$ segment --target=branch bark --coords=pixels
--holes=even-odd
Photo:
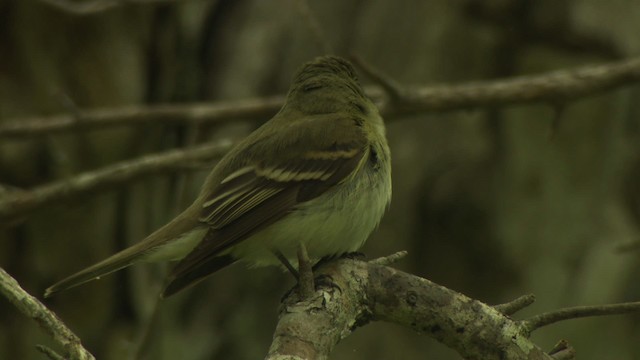
[[[556,71],[541,75],[523,76],[497,81],[486,81],[454,86],[423,87],[409,89],[399,92],[398,100],[382,105],[381,112],[393,114],[403,114],[430,111],[448,111],[469,109],[479,107],[489,107],[535,103],[549,103],[555,106],[569,101],[615,88],[640,82],[640,58],[633,58],[627,60],[600,65],[583,67],[576,69]]]
[[[534,331],[542,327],[569,319],[579,318],[584,317],[603,316],[625,314],[632,312],[640,312],[640,302],[627,302],[629,303],[610,304],[594,306],[581,306],[557,310],[537,315],[525,321],[524,324],[530,332]]]
[[[297,292],[293,291],[284,299],[274,337],[266,359],[271,360],[294,359],[326,359],[337,343],[359,327],[373,320],[388,321],[410,328],[434,338],[459,352],[464,359],[503,360],[528,359],[549,359],[553,358],[529,340],[527,329],[521,323],[511,319],[490,306],[419,277],[384,266],[351,259],[341,259],[321,266],[315,274],[330,283],[321,287],[310,300],[299,301]]]
[[[369,92],[378,102],[381,111],[388,120],[403,114],[433,111],[451,111],[477,107],[542,102],[549,102],[556,106],[565,101],[640,81],[640,57],[629,60],[574,70],[561,71],[540,75],[454,86],[448,86],[401,89],[387,77],[368,66],[362,66],[377,81],[383,83],[382,87],[369,87]],[[238,118],[266,120],[282,106],[283,96],[277,96],[214,104],[139,106],[117,109],[105,109],[79,112],[74,115],[61,115],[53,117],[16,120],[0,125],[0,137],[20,137],[41,135],[67,131],[98,129],[105,127],[151,123],[190,123],[195,126],[218,123]],[[135,177],[173,169],[186,161],[208,157],[206,149],[196,148],[158,156],[154,159],[146,157],[114,165],[94,172],[82,174],[69,180],[54,183],[29,191],[15,192],[0,201],[0,221],[10,219],[51,202],[68,198],[85,192],[126,182]],[[396,89],[387,97],[382,89]],[[222,154],[224,150],[213,150],[217,154]]]
[[[226,152],[232,145],[231,141],[202,144],[186,150],[175,150],[164,153],[144,156],[140,158],[111,165],[98,170],[84,173],[69,179],[50,183],[30,190],[10,192],[0,200],[0,224],[13,222],[29,212],[58,201],[64,200],[94,191],[121,185],[141,176],[150,174],[174,171],[185,167],[185,163],[210,159],[220,156]]]
[[[4,269],[0,268],[0,292],[22,313],[36,321],[45,332],[49,335],[61,346],[65,349],[67,355],[65,358],[76,360],[94,360],[93,355],[86,350],[82,345],[80,340],[55,314],[45,307],[42,303],[22,289],[16,280],[7,273]]]
[[[147,124],[186,124],[191,123],[211,125],[244,118],[266,120],[278,111],[284,101],[284,96],[260,98],[209,104],[170,104],[146,106],[142,105],[117,108],[111,108],[88,110],[80,110],[76,113],[57,115],[49,117],[34,117],[12,120],[0,125],[0,137],[15,138],[48,135],[63,132],[99,129],[118,126],[129,126]]]
[[[527,294],[519,297],[510,302],[502,304],[494,305],[494,308],[500,312],[506,315],[512,315],[530,305],[535,301],[535,295],[531,294]]]

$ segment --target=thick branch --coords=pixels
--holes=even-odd
[[[53,313],[45,307],[42,303],[22,289],[15,279],[14,279],[0,267],[0,292],[24,314],[29,317],[35,320],[40,326],[48,334],[59,344],[64,348],[69,358],[75,360],[89,360],[94,358],[82,345],[80,339]]]
[[[367,87],[367,93],[378,102],[382,113],[389,120],[400,115],[413,113],[454,111],[482,107],[490,107],[530,103],[549,103],[556,104],[615,88],[625,86],[640,81],[640,58],[634,58],[629,60],[532,76],[515,77],[510,79],[479,82],[457,85],[402,88],[389,100],[384,100],[385,91],[380,87]],[[240,118],[264,121],[271,117],[282,105],[284,100],[283,96],[266,98],[256,98],[247,100],[209,104],[137,106],[120,109],[105,109],[82,111],[79,118],[69,115],[61,115],[50,117],[19,119],[13,120],[0,125],[0,137],[20,137],[47,134],[64,131],[93,129],[118,125],[149,123],[186,123],[190,122],[213,123]]]
[[[311,299],[299,302],[294,291],[284,300],[279,320],[267,359],[326,359],[335,345],[357,328],[372,320],[381,320],[395,323],[429,335],[456,350],[466,359],[553,359],[525,337],[527,333],[520,323],[512,320],[490,306],[416,276],[383,266],[351,259],[342,259],[327,264],[316,271],[317,275],[333,284],[321,288]]]
[[[82,194],[123,184],[144,175],[173,171],[184,167],[185,163],[215,158],[225,153],[233,145],[230,141],[200,145],[187,150],[175,150],[160,154],[149,155],[133,160],[127,161],[75,176],[67,180],[63,180],[47,184],[28,191],[17,191],[11,192],[0,200],[0,223],[12,220],[31,211],[54,202],[68,199]]]

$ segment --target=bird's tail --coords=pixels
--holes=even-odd
[[[164,245],[173,245],[172,240],[180,239],[185,233],[189,233],[197,224],[197,217],[193,213],[199,210],[199,206],[192,205],[170,222],[150,235],[146,238],[138,243],[128,248],[123,250],[100,262],[78,272],[56,283],[45,290],[45,298],[63,290],[69,289],[93,280],[96,280],[111,273],[129,266],[139,261],[146,260],[152,261],[169,260],[173,260],[176,255],[176,251],[187,253],[191,249],[187,246],[178,248],[174,246],[165,247]],[[163,247],[165,251],[160,251]],[[166,250],[172,248],[169,252]]]
[[[44,298],[47,298],[58,292],[72,288],[93,280],[96,280],[111,273],[124,268],[134,263],[138,257],[144,255],[140,251],[134,252],[136,246],[132,246],[102,261],[80,271],[56,283],[45,290]]]

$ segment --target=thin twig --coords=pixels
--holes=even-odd
[[[64,348],[66,353],[70,359],[85,360],[95,359],[82,345],[80,339],[52,312],[48,309],[39,301],[21,288],[17,281],[8,274],[4,269],[0,268],[0,292],[22,313],[36,321],[45,332],[49,335],[60,345]]]
[[[523,325],[531,332],[543,327],[560,321],[577,318],[585,317],[624,314],[640,311],[640,302],[629,302],[628,303],[624,303],[594,306],[581,306],[557,310],[537,315],[527,320],[523,320]]]
[[[43,345],[35,345],[36,349],[52,360],[66,360],[62,356],[58,354],[53,350]]]
[[[498,311],[506,315],[512,315],[530,305],[534,303],[536,299],[535,294],[528,294],[519,297],[510,302],[496,305],[493,307]]]
[[[144,124],[172,124],[197,123],[205,125],[223,123],[227,121],[244,118],[266,121],[277,112],[284,102],[284,97],[280,96],[260,98],[209,104],[167,104],[147,106],[143,105],[114,108],[109,108],[80,111],[77,115],[64,114],[47,117],[37,117],[9,120],[0,125],[0,137],[18,137],[48,135],[61,132],[98,129],[116,126],[124,126]],[[78,121],[79,116],[83,121]]]
[[[559,351],[551,355],[551,357],[555,360],[571,360],[576,358],[576,352],[574,348],[573,347],[569,347],[569,348]]]
[[[540,75],[516,77],[508,79],[470,83],[461,85],[416,87],[399,90],[402,94],[403,102],[384,101],[384,94],[390,92],[378,87],[367,87],[366,92],[378,103],[383,116],[388,121],[403,115],[424,112],[441,112],[465,110],[475,108],[489,107],[536,103],[548,103],[557,104],[615,88],[640,82],[640,58],[633,58],[624,61],[553,72]],[[240,118],[267,121],[284,103],[284,96],[266,98],[257,98],[238,101],[204,104],[138,106],[123,108],[93,110],[81,112],[83,122],[76,122],[70,115],[9,120],[0,125],[0,137],[19,137],[32,136],[72,130],[84,130],[119,125],[200,122],[204,124],[215,123]]]
[[[553,348],[548,354],[555,360],[567,360],[574,359],[576,354],[575,349],[565,340],[560,340]]]
[[[205,144],[186,150],[174,150],[159,154],[154,154],[108,166],[97,170],[80,174],[69,179],[50,183],[30,190],[12,192],[0,199],[0,226],[4,220],[10,222],[23,215],[40,207],[71,198],[94,191],[121,185],[142,176],[182,169],[182,163],[197,160],[212,159],[225,153],[232,146],[232,141],[225,141]]]
[[[399,251],[393,254],[386,256],[374,259],[369,261],[370,263],[383,266],[388,266],[397,262],[403,258],[407,256],[408,252],[404,250],[403,251]]]
[[[394,113],[411,113],[427,111],[444,111],[468,109],[478,107],[490,107],[543,102],[557,104],[630,84],[637,84],[640,80],[640,57],[601,65],[589,66],[575,69],[556,71],[541,75],[515,77],[505,80],[477,82],[458,86],[443,86],[416,88],[405,91],[402,107],[396,110],[391,102],[387,106],[383,106],[382,110]]]

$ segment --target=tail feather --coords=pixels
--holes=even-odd
[[[169,277],[166,285],[161,295],[162,298],[166,298],[205,279],[209,275],[225,267],[234,263],[237,260],[229,254],[219,256],[209,259],[205,265],[200,267],[194,271],[179,275],[173,274]]]
[[[113,255],[106,259],[64,279],[46,289],[44,296],[49,297],[56,293],[85,283],[99,278],[126,267],[141,260],[148,260],[152,261],[169,260],[174,256],[176,251],[180,251],[180,247],[172,246],[168,247],[168,252],[157,252],[165,245],[176,245],[170,241],[177,239],[197,241],[197,233],[193,233],[195,237],[181,237],[186,233],[188,233],[195,228],[198,222],[197,217],[200,207],[197,203],[188,208],[170,222],[138,243]],[[152,259],[147,257],[153,254],[157,257]],[[185,246],[182,241],[178,241],[178,245]],[[163,256],[170,256],[166,260]]]
[[[100,262],[78,272],[56,283],[45,290],[44,298],[47,298],[58,292],[72,288],[93,280],[97,280],[104,276],[126,267],[134,263],[137,258],[144,254],[140,252],[132,253],[132,248],[128,248]]]

